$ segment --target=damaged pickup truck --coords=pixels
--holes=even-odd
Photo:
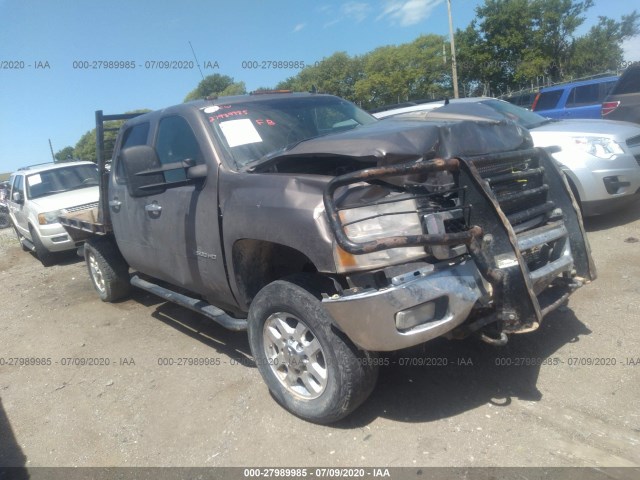
[[[571,292],[596,276],[579,211],[563,175],[544,149],[533,148],[529,134],[512,122],[380,122],[344,99],[320,94],[267,93],[197,101],[141,115],[96,115],[101,191],[99,207],[60,218],[76,241],[85,241],[84,254],[93,284],[104,302],[125,298],[132,284],[198,312],[232,330],[247,330],[254,361],[275,399],[295,415],[316,423],[331,423],[346,416],[367,399],[377,381],[378,353],[403,349],[443,336],[456,339],[477,335],[490,344],[504,345],[509,335],[535,330],[547,314],[566,302]],[[126,118],[115,144],[110,168],[104,156],[103,122]]]

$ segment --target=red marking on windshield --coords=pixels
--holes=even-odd
[[[244,110],[238,110],[225,113],[221,113],[214,116],[209,116],[209,121],[212,122],[216,120],[222,120],[230,118],[235,116],[239,116],[248,115],[248,111],[246,109]]]
[[[272,120],[267,118],[268,119],[256,119],[255,122],[256,124],[261,126],[265,124],[265,123],[269,126],[275,126],[276,124],[277,123]]]

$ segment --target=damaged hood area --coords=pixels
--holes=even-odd
[[[382,166],[414,161],[477,155],[531,148],[533,144],[530,135],[525,129],[510,121],[432,121],[404,119],[388,119],[340,133],[317,137],[302,141],[285,151],[267,158],[252,167],[251,171],[265,171],[274,166],[284,162],[287,166],[287,171],[307,172],[308,160],[335,162],[338,158],[365,163],[360,168],[373,165]],[[295,168],[298,160],[302,169]]]

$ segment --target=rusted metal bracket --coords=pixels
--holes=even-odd
[[[347,174],[334,178],[326,187],[323,197],[326,212],[337,243],[342,249],[351,254],[365,254],[392,248],[426,245],[448,245],[469,244],[473,239],[482,237],[482,228],[473,226],[464,232],[445,234],[432,234],[397,236],[366,242],[354,242],[348,238],[345,232],[334,197],[336,190],[340,187],[361,182],[366,182],[383,178],[447,171],[456,172],[459,167],[459,159],[436,159],[425,162],[412,162],[391,166],[370,168]]]

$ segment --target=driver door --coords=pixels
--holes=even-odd
[[[9,196],[7,203],[13,223],[23,236],[28,236],[29,229],[28,228],[28,223],[27,212],[25,206],[24,175],[16,175],[13,179]],[[17,193],[21,194],[22,200],[19,202],[15,201],[14,196]]]
[[[203,150],[193,130],[197,128],[204,130],[203,126],[180,115],[171,114],[160,119],[152,142],[161,166],[191,159],[196,165],[208,163],[208,177],[185,185],[171,186],[171,182],[179,182],[186,179],[186,172],[183,168],[164,171],[164,180],[169,186],[164,192],[136,197],[129,196],[125,184],[112,189],[109,196],[116,197],[121,204],[119,213],[110,212],[119,246],[123,237],[127,239],[121,247],[121,251],[132,267],[154,277],[204,295],[210,298],[228,297],[228,289],[220,240],[217,203],[217,170],[213,157],[206,163]]]

